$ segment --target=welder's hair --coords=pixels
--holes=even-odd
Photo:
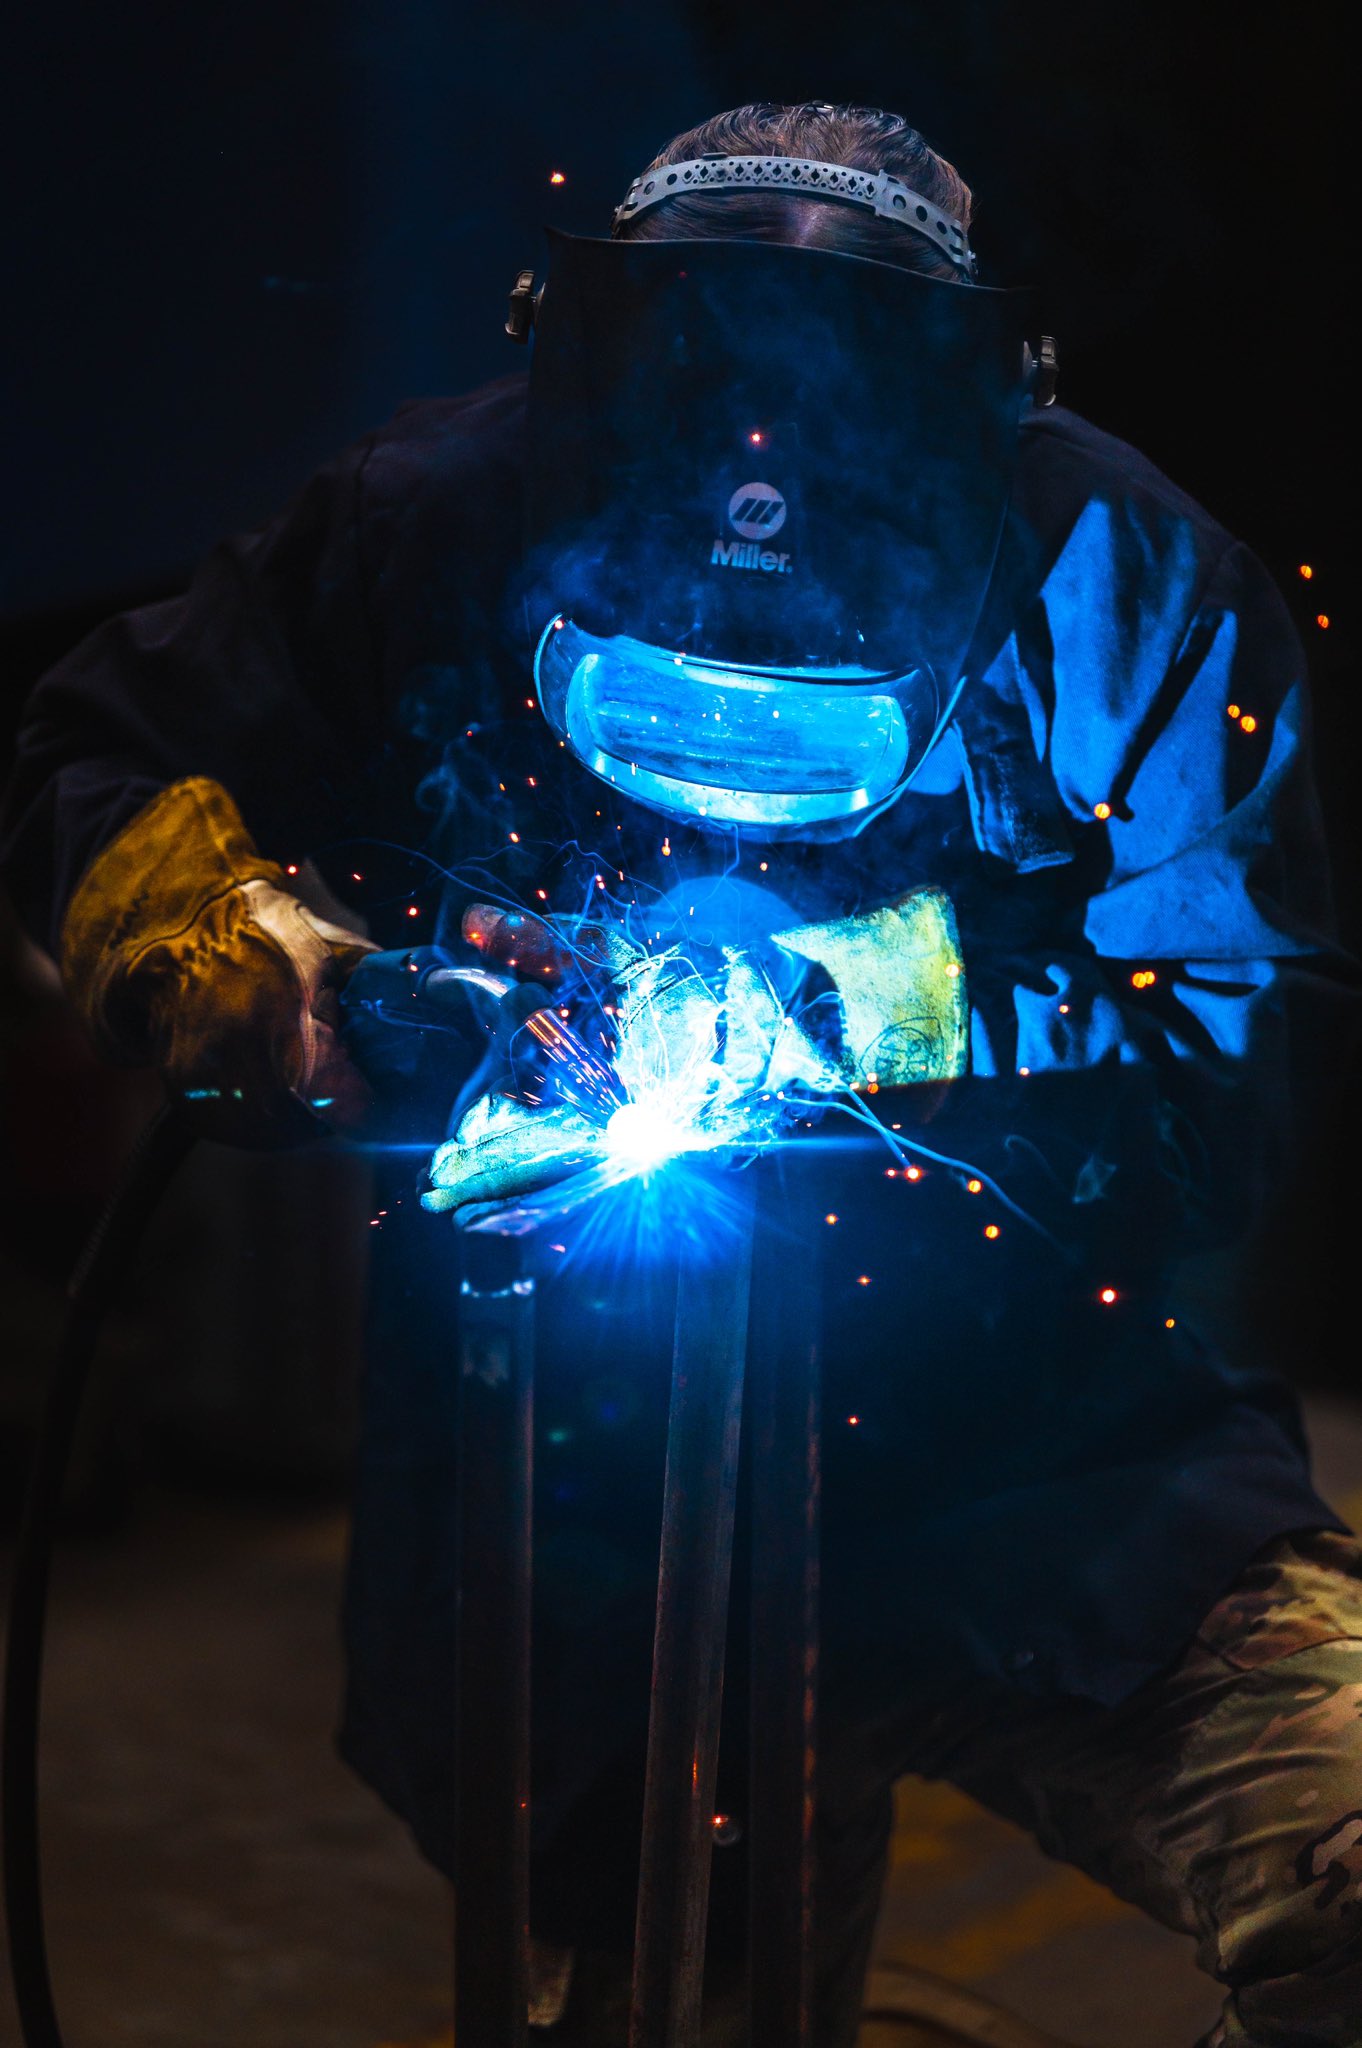
[[[973,196],[959,173],[899,116],[885,111],[849,105],[755,103],[719,115],[666,143],[648,170],[710,154],[804,157],[866,170],[890,172],[968,228]],[[615,232],[622,239],[734,238],[795,242],[869,257],[947,280],[959,278],[956,269],[928,238],[851,206],[779,191],[688,192],[665,200],[619,225]]]

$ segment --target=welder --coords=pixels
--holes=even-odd
[[[1308,760],[1304,662],[1278,593],[1256,559],[1136,452],[1051,402],[1054,363],[1013,296],[979,281],[964,180],[896,115],[818,103],[744,106],[673,140],[630,187],[606,240],[555,238],[546,283],[522,275],[508,326],[533,340],[534,366],[463,398],[415,403],[320,472],[275,522],[212,553],[183,597],[105,624],[37,686],[3,814],[6,880],[99,1044],[115,1059],[153,1064],[199,1129],[240,1144],[285,1143],[328,1126],[378,1134],[383,1179],[347,1623],[344,1754],[449,1870],[453,1265],[436,1211],[480,1196],[475,1043],[456,1082],[413,1033],[387,1075],[363,1081],[338,1032],[338,990],[366,946],[432,938],[454,960],[533,969],[532,925],[478,916],[479,903],[565,918],[593,893],[647,906],[645,945],[684,938],[837,988],[850,948],[873,960],[879,913],[910,898],[937,906],[939,944],[879,962],[896,1018],[927,1020],[853,1077],[862,1088],[930,1078],[930,1152],[976,1170],[828,1168],[824,1688],[817,1877],[818,2042],[851,2048],[885,1863],[892,1783],[906,1772],[947,1778],[1197,1944],[1225,1991],[1222,2048],[1362,2042],[1362,1550],[1314,1490],[1292,1396],[1215,1328],[1186,1275],[1244,1241],[1263,1189],[1282,1165],[1300,1051],[1327,1065],[1345,1007]],[[608,1283],[551,1282],[540,1428],[533,1899],[537,2026],[607,2043],[632,1930],[668,1307],[658,1274],[616,1273]],[[420,850],[419,886],[362,888],[393,843]],[[716,1986],[734,1887],[716,1867]],[[411,1151],[437,1152],[420,1205]]]

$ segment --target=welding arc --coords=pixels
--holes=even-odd
[[[3,1735],[0,1739],[0,1811],[3,1815],[3,1876],[12,1976],[25,2048],[63,2048],[50,1977],[43,1912],[38,1806],[38,1763],[43,1654],[50,1573],[61,1500],[84,1390],[107,1311],[116,1298],[138,1240],[168,1184],[195,1141],[192,1132],[167,1108],[146,1127],[83,1253],[70,1283],[68,1316],[43,1406],[39,1435],[26,1493],[12,1586],[4,1680]]]

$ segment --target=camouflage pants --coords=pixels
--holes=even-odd
[[[1033,1833],[1049,1854],[1074,1864],[1168,1925],[1197,1937],[1200,1964],[1229,1990],[1223,2018],[1204,2048],[1362,2048],[1362,1546],[1348,1537],[1318,1532],[1272,1543],[1215,1606],[1179,1663],[1114,1710],[1082,1702],[1022,1700],[1016,1693],[952,1701],[860,1731],[855,1759],[841,1769],[831,1753],[820,1847],[826,1898],[867,1895],[867,1768],[944,1778]],[[823,1984],[847,1974],[856,1943],[869,1947],[865,1917],[855,1929],[842,1918],[835,1955],[823,1957]],[[825,2009],[821,2036],[830,2043],[855,2040],[849,2000],[843,2013]]]

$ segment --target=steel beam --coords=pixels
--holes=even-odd
[[[459,1341],[459,1533],[456,1702],[455,2039],[461,2048],[524,2048],[527,2035],[527,1997],[532,1429],[534,1287],[519,1240],[472,1233],[462,1236]]]
[[[723,1176],[722,1223],[711,1238],[687,1236],[681,1254],[661,1541],[629,2048],[694,2048],[699,2039],[719,1732],[751,1272],[754,1175],[749,1171]]]
[[[751,1564],[749,1677],[750,1725],[748,1794],[750,2048],[806,2048],[811,2036],[816,1715],[819,1650],[819,1580],[821,1239],[814,1210],[816,1159],[799,1147],[762,1160],[748,1355]]]

